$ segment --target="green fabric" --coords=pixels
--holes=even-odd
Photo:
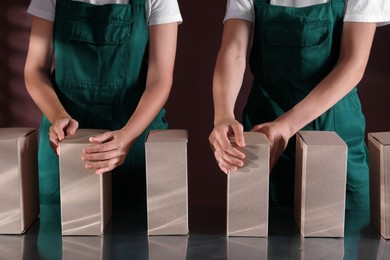
[[[145,14],[145,0],[130,0],[128,4],[115,4],[97,5],[67,0],[58,0],[56,4],[56,14],[54,28],[55,70],[52,81],[57,94],[68,113],[79,122],[79,128],[90,128],[116,130],[124,126],[134,111],[146,86],[148,46],[149,35]],[[132,188],[144,190],[143,185],[145,174],[144,142],[147,131],[151,129],[160,129],[167,128],[167,124],[164,119],[165,110],[162,110],[152,123],[138,139],[129,153],[124,164],[113,171],[113,200],[120,197],[116,185],[127,184],[123,189],[131,190]],[[50,124],[43,116],[40,131],[39,174],[41,204],[59,204],[59,181],[58,158],[51,149],[49,144],[48,135]]]
[[[307,95],[333,68],[338,58],[340,45],[344,11],[344,2],[340,0],[334,0],[328,3],[301,8],[274,6],[269,4],[264,0],[255,0],[255,15],[254,38],[250,59],[251,69],[254,75],[253,85],[243,116],[245,130],[249,130],[256,124],[272,121],[290,109]],[[335,131],[348,145],[347,183],[346,192],[346,208],[365,208],[369,207],[367,149],[364,141],[365,131],[365,121],[356,88],[334,106],[318,118],[306,126],[303,130],[322,130]],[[270,204],[274,206],[292,206],[294,199],[295,143],[295,137],[293,137],[271,173],[270,178]]]

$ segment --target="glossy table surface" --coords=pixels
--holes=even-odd
[[[345,238],[302,238],[292,218],[292,209],[270,209],[269,238],[227,238],[224,232],[226,221],[225,209],[205,208],[190,208],[190,214],[193,220],[190,224],[191,233],[187,236],[147,236],[146,227],[146,215],[143,211],[135,210],[116,210],[106,231],[102,237],[62,237],[60,227],[60,211],[58,206],[41,206],[41,217],[35,222],[25,234],[16,236],[0,235],[0,259],[241,259],[390,259],[390,240],[386,241],[369,223],[369,212],[365,210],[346,210]]]

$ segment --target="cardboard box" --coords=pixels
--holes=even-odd
[[[75,236],[69,237],[71,236],[67,236],[62,238],[62,260],[88,259],[92,259],[96,260],[100,259],[104,259],[104,236],[100,237],[92,236],[79,236],[75,237]]]
[[[148,229],[148,235],[183,235],[188,234],[188,198],[187,175],[187,150],[188,134],[186,130],[153,130],[149,132],[145,145],[146,159],[147,195]]]
[[[296,164],[295,183],[294,216],[297,224],[303,237],[344,237],[345,206],[346,178],[347,154],[347,146],[343,140],[334,132],[324,131],[300,131],[296,136]]]
[[[390,132],[379,132],[377,133],[368,133],[368,141],[370,176],[370,207],[371,223],[380,233],[385,239],[390,239],[390,160]]]
[[[269,173],[269,142],[265,135],[261,133],[251,132],[245,132],[244,135],[246,145],[245,148],[239,148],[246,156],[244,166],[240,168],[236,172],[228,174],[227,203],[227,236],[267,237],[268,233]]]
[[[99,175],[95,174],[95,170],[89,170],[85,168],[85,162],[81,160],[82,154],[82,149],[90,145],[89,137],[97,135],[106,132],[106,130],[87,129],[79,129],[74,136],[65,139],[60,145],[60,178],[61,200],[61,211],[62,235],[99,235],[103,234],[104,230],[110,219],[112,210],[111,191],[111,174],[110,172]]]
[[[0,128],[0,221],[0,234],[19,234],[24,233],[37,217],[39,213],[39,196],[38,181],[37,158],[37,134],[35,130],[30,128]]]
[[[148,238],[149,260],[172,259],[178,260],[180,259],[185,260],[187,255],[188,236],[151,236]]]

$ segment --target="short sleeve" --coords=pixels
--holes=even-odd
[[[345,22],[369,22],[378,23],[378,26],[390,24],[390,0],[348,0],[348,2],[344,19]]]
[[[46,20],[53,21],[54,21],[55,15],[55,0],[31,0],[31,2],[27,10],[28,13],[32,15]]]
[[[182,22],[182,19],[179,7],[177,0],[151,0],[150,6],[149,25],[153,25],[169,23],[177,22],[180,23]]]
[[[254,22],[255,16],[254,11],[253,0],[228,0],[227,2],[227,6],[226,13],[224,19],[224,23],[226,20],[233,19],[241,19],[246,20],[252,22]]]

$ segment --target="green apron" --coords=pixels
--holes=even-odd
[[[276,6],[268,4],[265,0],[254,0],[255,12],[254,38],[250,59],[251,70],[254,75],[253,85],[243,116],[245,130],[250,130],[254,125],[272,121],[290,109],[299,102],[332,70],[338,59],[340,46],[344,12],[344,0],[333,0],[328,3],[300,8]],[[347,183],[346,192],[346,208],[367,208],[369,204],[367,151],[364,140],[365,132],[365,121],[355,87],[350,93],[317,119],[305,126],[303,130],[320,130],[335,131],[348,145]],[[294,197],[295,145],[295,136],[289,140],[289,144],[272,171],[270,177],[270,205],[277,206],[292,206]]]
[[[79,122],[79,128],[90,128],[116,130],[124,126],[134,111],[145,89],[147,73],[148,41],[149,37],[145,9],[145,0],[130,0],[128,4],[116,4],[96,5],[68,0],[57,0],[54,30],[55,70],[52,81],[58,97],[68,113]],[[130,151],[123,165],[113,171],[113,202],[125,202],[126,198],[133,199],[141,204],[145,201],[145,173],[144,142],[147,131],[151,129],[160,129],[167,128],[167,124],[164,119],[165,112],[164,108],[149,126],[137,140]],[[41,204],[59,204],[59,173],[58,158],[50,147],[48,136],[50,123],[44,115],[41,122],[40,131],[39,172],[40,196]],[[142,198],[135,198],[141,194]]]

